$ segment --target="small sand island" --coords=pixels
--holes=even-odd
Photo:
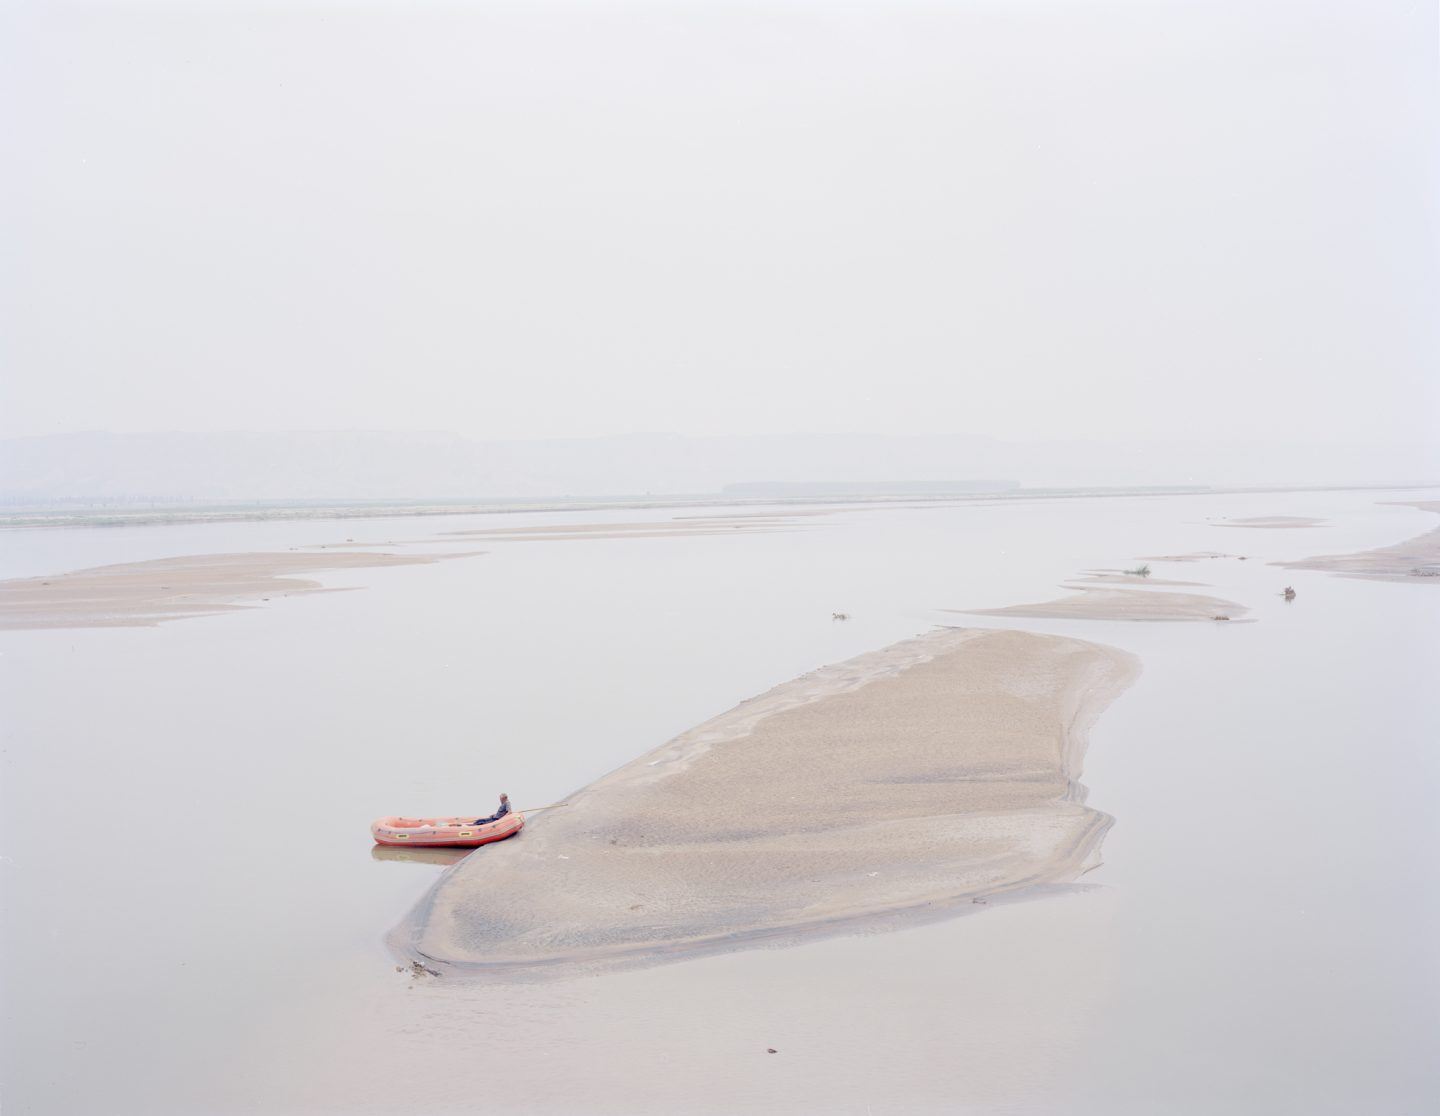
[[[1232,528],[1280,529],[1290,529],[1311,528],[1324,525],[1325,521],[1319,518],[1299,516],[1276,515],[1272,516],[1228,519],[1213,526]]]
[[[1237,602],[1207,595],[1135,589],[1101,588],[1082,588],[1074,595],[1046,602],[976,610],[951,610],[969,615],[1063,619],[1133,621],[1207,621],[1238,618],[1250,610]]]
[[[823,514],[818,511],[782,514],[678,517],[670,520],[532,525],[446,532],[446,536],[499,542],[550,541],[651,538],[680,538],[730,534],[737,531],[749,533],[768,533],[814,525],[803,522]]]
[[[1193,581],[1156,578],[1149,571],[1149,567],[1145,566],[1138,569],[1126,570],[1088,570],[1066,582],[1067,587],[1074,585],[1083,587],[1090,585],[1160,586],[1173,587],[1203,587],[1206,583]]]
[[[1181,554],[1155,555],[1143,557],[1140,561],[1158,561],[1184,563],[1188,563],[1223,559],[1240,558],[1241,556],[1212,551],[1198,551]]]
[[[502,843],[460,863],[401,933],[408,947],[425,958],[497,968],[630,959],[830,928],[864,917],[932,908],[1037,885],[1069,882],[1093,865],[1110,817],[1086,806],[1078,778],[1089,726],[1138,671],[1137,661],[1123,651],[1073,639],[1017,632],[945,629],[805,675],[714,718],[569,797],[569,808],[538,816],[521,841]]]
[[[328,551],[324,553],[268,552],[187,556],[105,566],[49,576],[0,581],[0,630],[26,629],[153,626],[163,622],[250,608],[245,602],[265,601],[273,597],[339,591],[298,575],[329,570],[425,564],[477,554],[409,555]]]

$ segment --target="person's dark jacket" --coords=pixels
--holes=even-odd
[[[511,812],[511,807],[508,801],[501,801],[499,810],[494,814],[488,817],[478,818],[472,823],[477,825],[486,824],[497,821],[507,815]]]

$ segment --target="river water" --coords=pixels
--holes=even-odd
[[[502,1103],[523,1112],[1140,1113],[1425,1111],[1440,1092],[1440,860],[1440,701],[1440,590],[1272,568],[1270,561],[1373,548],[1430,530],[1435,517],[1382,501],[1438,498],[1414,491],[1079,498],[921,506],[827,507],[762,532],[573,540],[485,540],[486,554],[438,564],[319,574],[336,592],[275,600],[247,611],[145,627],[0,633],[0,759],[4,904],[3,1103],[8,1113],[467,1112]],[[1101,868],[1070,887],[922,925],[572,979],[492,983],[398,974],[384,938],[444,869],[436,863],[372,856],[367,823],[378,814],[488,812],[502,788],[522,807],[550,802],[697,722],[798,674],[929,629],[939,623],[1058,632],[1134,650],[1145,672],[1095,726],[1084,774],[1092,805],[1117,817]],[[0,537],[0,576],[24,576],[166,556],[393,540],[414,553],[477,549],[443,532],[536,524],[664,521],[712,509],[17,530]],[[1255,624],[971,619],[944,611],[1051,599],[1080,570],[1195,550],[1248,556],[1151,567],[1252,607]],[[1307,529],[1219,528],[1220,517],[1318,516],[1326,525]]]

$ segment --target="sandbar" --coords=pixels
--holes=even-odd
[[[1272,516],[1231,519],[1213,524],[1218,527],[1280,529],[1314,528],[1322,525],[1326,522],[1321,518],[1277,515]]]
[[[1283,568],[1328,571],[1342,576],[1370,580],[1416,582],[1440,585],[1440,527],[1391,546],[1344,555],[1317,556],[1297,561],[1275,563]],[[1401,505],[1440,514],[1440,501],[1405,502]]]
[[[105,566],[46,576],[0,581],[0,630],[153,626],[166,621],[190,618],[251,607],[243,602],[264,601],[274,597],[338,591],[297,575],[329,570],[424,564],[477,554],[408,555],[328,551],[322,554],[310,552],[266,552],[186,556]]]
[[[568,797],[569,806],[534,816],[520,837],[478,851],[446,875],[399,934],[401,948],[429,959],[495,970],[527,970],[573,963],[640,963],[667,955],[827,932],[867,917],[925,911],[1029,887],[1069,882],[1096,863],[1099,845],[1113,819],[1086,806],[1078,779],[1089,726],[1138,671],[1137,660],[1118,649],[1067,638],[1010,631],[943,629],[797,678],[715,717]]]
[[[736,531],[751,533],[774,533],[799,527],[796,516],[768,515],[761,517],[732,516],[722,517],[688,517],[684,519],[634,522],[554,524],[501,527],[445,532],[446,536],[498,541],[548,541],[688,537],[731,534]]]
[[[989,609],[953,610],[967,615],[1123,621],[1199,621],[1232,620],[1248,612],[1248,608],[1236,602],[1206,595],[1137,589],[1099,588],[1083,588],[1071,596],[1050,601]]]
[[[1240,557],[1239,556],[1210,551],[1202,551],[1183,554],[1147,556],[1140,557],[1139,561],[1193,562]]]
[[[1159,586],[1176,587],[1204,587],[1207,583],[1184,580],[1173,580],[1132,573],[1120,570],[1087,570],[1083,574],[1070,579],[1068,584],[1082,585],[1093,584],[1122,585],[1134,587]]]

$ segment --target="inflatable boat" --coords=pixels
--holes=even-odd
[[[418,818],[406,817],[383,817],[371,824],[372,837],[377,844],[389,846],[474,848],[510,837],[524,827],[524,815],[513,812],[496,821],[479,824],[463,817]]]

